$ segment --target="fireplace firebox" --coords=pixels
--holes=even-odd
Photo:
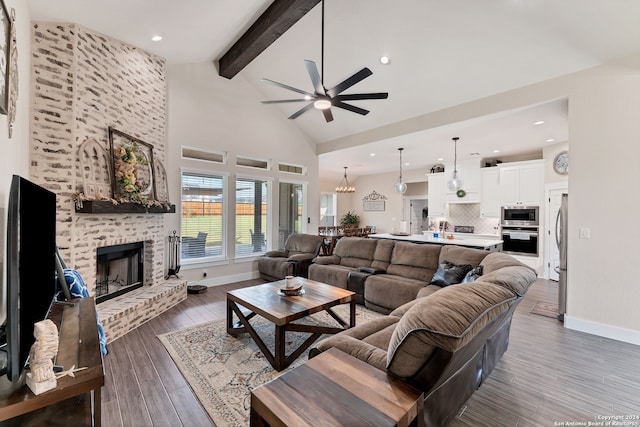
[[[101,247],[97,248],[96,300],[97,304],[126,293],[143,286],[144,278],[144,242],[137,242],[133,243]]]

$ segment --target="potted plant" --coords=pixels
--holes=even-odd
[[[360,222],[360,217],[354,212],[349,211],[341,218],[340,223],[342,226],[352,228],[358,227]]]

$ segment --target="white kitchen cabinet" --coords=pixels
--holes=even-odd
[[[445,173],[436,173],[428,175],[428,204],[429,216],[433,217],[446,216],[446,205],[445,198],[446,178]]]
[[[500,218],[501,199],[500,176],[500,171],[498,167],[481,168],[481,189],[480,216],[483,218]]]
[[[480,203],[481,178],[480,173],[480,161],[477,159],[458,161],[456,169],[463,183],[462,188],[466,195],[458,198],[457,191],[450,191],[446,183],[452,176],[454,168],[453,163],[445,163],[445,199],[447,202],[460,203]]]
[[[535,160],[533,161],[510,163],[509,166],[500,166],[500,185],[502,196],[502,205],[530,205],[539,206],[543,204],[544,178],[544,160]]]

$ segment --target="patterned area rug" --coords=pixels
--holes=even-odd
[[[226,318],[158,336],[205,409],[218,427],[227,426],[249,426],[250,393],[252,389],[269,381],[305,362],[308,356],[308,351],[299,357],[288,369],[278,372],[273,369],[255,343],[248,334],[243,334],[236,338],[226,333]],[[269,348],[273,350],[274,340],[274,325],[259,316],[255,316],[250,322]],[[356,326],[383,315],[356,305]],[[286,355],[302,343],[308,334],[287,332]],[[300,320],[334,326],[338,324],[325,311]],[[333,308],[344,319],[348,319],[348,304]]]
[[[536,303],[530,312],[534,314],[540,315],[553,318],[557,318],[558,312],[558,304],[544,301],[537,301]]]

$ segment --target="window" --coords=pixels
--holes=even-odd
[[[269,182],[263,179],[247,178],[242,178],[238,177],[236,180],[236,223],[235,252],[236,256],[244,256],[266,252],[266,244],[268,232]]]
[[[320,226],[333,226],[337,225],[336,221],[336,217],[337,195],[330,193],[322,193],[320,200]]]
[[[213,163],[226,164],[226,152],[211,151],[188,147],[182,146],[182,157],[186,159],[201,160]]]
[[[181,248],[182,260],[202,260],[203,258],[224,257],[224,231],[225,227],[224,212],[224,176],[182,172],[182,205],[181,228],[182,244]]]
[[[270,168],[270,164],[268,160],[258,159],[251,158],[242,156],[236,156],[236,165],[241,166],[259,169],[263,169],[267,170]]]
[[[283,248],[288,236],[293,233],[300,233],[304,232],[304,221],[303,217],[306,213],[305,204],[305,185],[301,183],[290,183],[281,181],[279,184],[279,211],[278,247]]]
[[[287,163],[280,162],[278,165],[278,171],[283,172],[301,175],[306,175],[306,168],[305,166],[289,164]]]

